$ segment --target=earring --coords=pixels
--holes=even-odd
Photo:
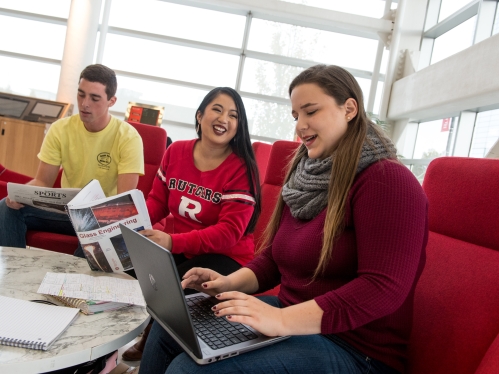
[[[347,121],[350,121],[351,117],[347,117]]]
[[[196,124],[195,130],[197,134],[198,132],[199,134],[200,129],[200,125],[198,121]]]

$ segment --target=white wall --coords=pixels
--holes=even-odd
[[[399,80],[393,84],[388,111],[388,118],[392,120],[404,119],[417,119],[421,121],[443,118],[459,115],[460,110],[478,110],[491,109],[499,107],[499,33],[450,57]]]

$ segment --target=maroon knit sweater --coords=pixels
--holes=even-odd
[[[271,246],[247,265],[257,276],[261,293],[281,283],[279,300],[287,306],[314,299],[324,312],[321,324],[321,333],[336,335],[364,354],[381,361],[403,373],[406,359],[406,350],[412,324],[414,290],[425,263],[425,249],[428,235],[427,200],[419,183],[406,167],[393,161],[385,160],[372,165],[357,175],[348,196],[345,218],[345,229],[334,245],[332,258],[323,276],[311,283],[311,278],[317,265],[322,244],[325,210],[312,220],[304,221],[293,218],[288,207],[284,209],[279,229]]]

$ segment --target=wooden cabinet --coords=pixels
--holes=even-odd
[[[39,160],[37,157],[47,129],[49,125],[7,118],[0,118],[0,163],[8,169],[33,177],[35,176],[38,166]]]

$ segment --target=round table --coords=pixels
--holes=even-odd
[[[76,319],[68,329],[63,333],[47,351],[19,348],[0,345],[0,373],[37,373],[51,371],[75,365],[98,358],[127,344],[140,334],[148,324],[150,317],[145,307],[133,306],[113,311],[90,315],[79,313]],[[109,276],[130,279],[134,279],[126,274],[95,272],[90,270],[86,260],[73,256],[40,249],[13,248],[0,246],[0,295],[25,300],[51,300],[44,295],[36,293],[44,277],[47,272],[62,273],[60,272],[86,274],[94,276]]]

